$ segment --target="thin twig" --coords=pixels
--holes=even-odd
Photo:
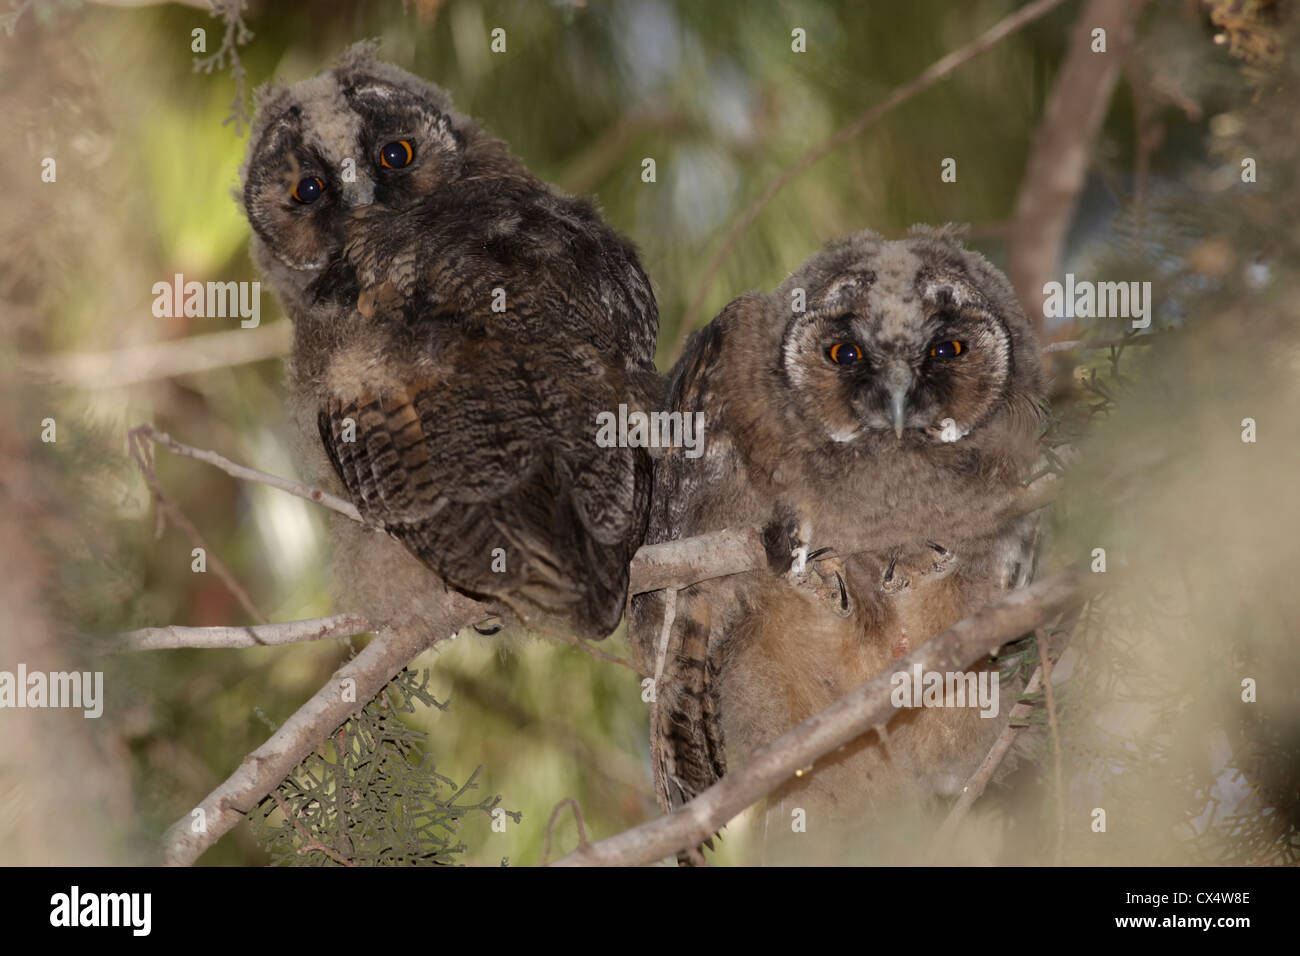
[[[266,618],[257,607],[235,576],[208,545],[197,528],[163,489],[156,473],[151,447],[146,443],[138,428],[128,433],[128,450],[136,462],[160,510],[157,534],[161,535],[163,529],[162,514],[166,514],[189,538],[193,547],[203,551],[205,564],[210,564],[213,571],[249,615],[260,624],[268,623]]]
[[[344,867],[355,867],[355,863],[345,858],[313,836],[290,811],[285,802],[278,792],[274,790],[270,794],[288,821],[306,842],[298,851],[299,855],[318,850]]]
[[[556,637],[598,659],[624,667],[631,670],[639,676],[644,676],[635,663],[628,659],[611,654],[573,635],[546,628],[539,628],[535,625],[531,625],[530,630]]]
[[[1052,677],[1052,663],[1048,654],[1045,636],[1040,632],[1036,637],[1042,673],[1042,685],[1044,690],[1053,754],[1054,790],[1056,810],[1056,831],[1053,858],[1055,864],[1059,866],[1062,858],[1065,824],[1065,812],[1060,739],[1054,700]]]
[[[173,453],[199,460],[216,467],[235,478],[269,485],[304,499],[315,502],[361,523],[365,523],[357,509],[351,503],[326,492],[312,488],[302,483],[272,475],[238,464],[214,452],[189,446],[172,439],[168,434],[157,431],[152,425],[144,424],[130,430],[129,436],[139,435],[163,446]]]
[[[1008,722],[979,766],[967,781],[944,822],[931,839],[928,855],[929,862],[935,862],[950,841],[960,823],[976,800],[981,796],[994,773],[1020,733],[1028,725],[1024,722],[1035,706],[1032,697],[1038,693],[1042,684],[1044,671],[1041,663],[1034,671],[1020,696],[1021,700],[1014,706],[1008,716]],[[1083,608],[1077,607],[1067,612],[1057,631],[1066,635],[1055,657],[1059,660],[1067,647]],[[1040,634],[1037,639],[1042,643]]]
[[[941,58],[908,83],[894,89],[885,99],[862,112],[851,122],[801,156],[799,160],[770,183],[757,200],[742,214],[710,261],[679,326],[672,348],[670,361],[675,362],[680,355],[686,338],[695,327],[705,299],[722,265],[762,211],[781,189],[831,151],[855,138],[890,112],[931,87],[967,62],[992,48],[1003,39],[1042,17],[1061,4],[1064,0],[1035,0],[999,22],[971,43]]]
[[[585,825],[580,806],[575,798],[570,797],[559,802],[554,808],[549,820],[545,831],[544,844],[541,859],[541,865],[546,865],[549,858],[552,840],[552,833],[561,811],[567,806],[572,808],[579,837],[579,847],[586,846],[589,842]]]
[[[1043,355],[1074,351],[1091,350],[1114,347],[1134,345],[1150,345],[1154,336],[1149,335],[1081,340],[1073,340],[1057,342],[1046,345],[1040,351]]]

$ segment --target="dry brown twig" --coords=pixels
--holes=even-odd
[[[328,617],[250,626],[183,627],[173,625],[104,636],[98,649],[103,653],[127,651],[191,648],[243,648],[271,646],[349,636],[372,631],[372,624],[360,614],[344,613]]]
[[[467,622],[488,617],[488,609],[454,592],[447,592],[439,621],[386,627],[354,658],[338,669],[329,681],[278,728],[268,740],[245,758],[238,769],[201,802],[196,808],[169,828],[163,839],[164,860],[170,865],[189,865],[258,805],[321,741],[378,694],[389,681],[420,653]]]
[[[22,370],[38,378],[50,378],[62,385],[93,391],[130,386],[178,376],[194,374],[277,358],[288,352],[292,335],[290,321],[283,320],[248,329],[241,328],[141,344],[103,352],[62,353],[24,360]]]
[[[244,609],[246,613],[260,624],[268,624],[267,620],[232,573],[208,545],[196,527],[182,511],[176,503],[163,489],[158,479],[151,447],[145,441],[141,429],[134,429],[127,434],[128,450],[138,466],[159,508],[155,538],[161,537],[165,526],[164,514],[188,536],[194,548],[202,550],[213,571]]]
[[[1024,722],[1036,705],[1030,699],[1043,687],[1044,670],[1040,661],[1021,694],[1022,700],[1015,705],[1008,716],[1008,723],[990,749],[988,753],[963,787],[962,791],[939,829],[931,839],[927,855],[928,862],[936,862],[970,808],[983,793],[994,773],[1023,729],[1027,726]],[[1080,617],[1081,609],[1075,609],[1067,614],[1059,630],[1066,635],[1065,641],[1056,653],[1059,660]],[[1039,639],[1040,653],[1046,644],[1040,633]]]
[[[554,807],[545,831],[543,850],[541,857],[541,864],[545,866],[549,858],[552,840],[553,830],[561,812],[566,806],[572,809],[578,834],[580,847],[589,844],[585,823],[580,806],[576,799],[570,797],[561,801]]]
[[[1056,829],[1053,858],[1055,864],[1060,866],[1063,849],[1065,825],[1065,809],[1061,751],[1052,680],[1052,663],[1048,654],[1045,637],[1040,632],[1036,638],[1042,674],[1042,683],[1048,717],[1053,756],[1053,772],[1056,813]]]
[[[322,505],[358,522],[365,523],[356,508],[349,502],[323,491],[311,488],[300,482],[283,478],[240,465],[214,452],[186,445],[155,429],[152,425],[144,424],[132,429],[128,434],[128,441],[143,438],[162,445],[174,453],[199,460],[218,468],[235,478],[269,485],[294,495]]]
[[[355,863],[347,859],[314,837],[310,833],[290,810],[279,793],[273,790],[270,794],[286,819],[303,838],[305,843],[297,852],[301,855],[318,850],[344,867],[356,867]]]

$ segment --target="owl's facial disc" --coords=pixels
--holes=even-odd
[[[266,118],[250,154],[243,197],[251,223],[268,250],[283,263],[296,271],[320,271],[341,251],[346,240],[346,227],[359,210],[380,207],[398,212],[417,204],[440,186],[456,178],[461,168],[464,140],[449,112],[439,109],[446,95],[411,76],[406,86],[363,73],[329,74],[306,81],[285,92]]]
[[[950,285],[931,284],[917,295],[886,297],[877,289],[841,310],[807,316],[789,326],[783,348],[786,372],[806,420],[819,422],[833,442],[850,443],[873,434],[906,444],[958,441],[985,420],[999,402],[1011,371],[1011,341],[1003,324],[976,295],[955,294]]]

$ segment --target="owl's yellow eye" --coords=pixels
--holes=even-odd
[[[291,194],[292,198],[299,203],[308,204],[315,202],[323,194],[325,183],[318,177],[305,177],[296,184]]]
[[[850,364],[857,361],[862,357],[858,346],[850,342],[843,342],[832,345],[827,353],[832,362],[843,365]]]
[[[965,351],[965,347],[960,341],[951,341],[939,343],[931,347],[929,353],[930,357],[950,358],[961,355]]]
[[[410,164],[413,159],[413,149],[409,141],[401,140],[388,143],[382,149],[380,155],[381,164],[387,168],[401,168]]]

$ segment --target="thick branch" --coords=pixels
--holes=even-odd
[[[1080,586],[1074,574],[1066,572],[1010,594],[921,645],[888,672],[879,675],[754,753],[749,762],[673,813],[601,841],[581,847],[554,865],[647,865],[699,844],[744,810],[821,757],[845,745],[870,728],[886,724],[897,713],[891,701],[891,673],[909,670],[918,663],[924,671],[957,672],[1011,639],[1046,623],[1062,608],[1079,599]]]
[[[342,667],[261,746],[247,756],[234,773],[202,801],[202,826],[189,812],[168,830],[164,838],[165,861],[171,865],[188,865],[237,824],[289,774],[329,733],[364,707],[402,669],[422,651],[459,630],[468,622],[488,616],[490,610],[454,592],[448,592],[439,619],[429,625],[386,628],[356,657]]]
[[[1065,237],[1086,178],[1091,153],[1121,71],[1143,0],[1089,0],[1072,30],[1067,53],[1045,108],[1044,118],[1035,135],[1014,210],[1006,271],[1028,316],[1042,326],[1042,288],[1056,270]],[[1106,52],[1093,52],[1093,29],[1106,30]]]

